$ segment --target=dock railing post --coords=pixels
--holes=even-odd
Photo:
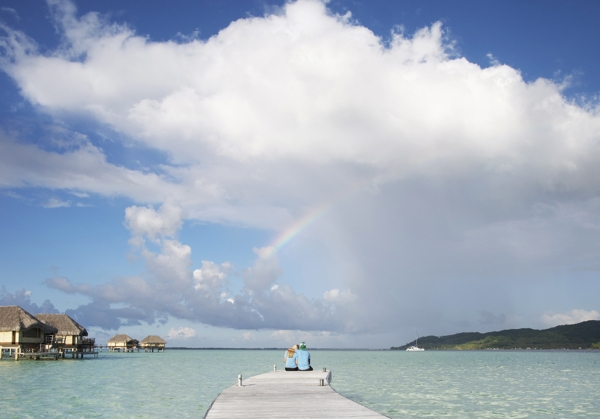
[[[277,372],[277,366],[278,365],[274,364],[274,368],[273,371],[276,372]]]
[[[325,385],[324,383],[324,379],[319,379],[319,386],[323,386]]]
[[[323,366],[323,372],[326,372],[327,371],[325,366],[324,368]]]
[[[240,373],[238,376],[238,386],[242,386],[242,376]]]

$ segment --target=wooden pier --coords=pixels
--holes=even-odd
[[[17,361],[21,359],[39,360],[44,359],[49,359],[58,360],[61,355],[57,352],[24,352],[22,353],[16,352],[13,358]]]
[[[237,418],[252,419],[284,418],[289,419],[301,418],[305,419],[328,418],[385,418],[385,416],[375,412],[339,394],[329,385],[332,377],[331,371],[290,372],[282,371],[274,371],[238,381],[238,385],[233,386],[225,390],[215,399],[205,415],[205,419]]]
[[[58,351],[36,351],[20,352],[19,347],[10,347],[8,348],[0,346],[0,360],[5,357],[5,352],[8,352],[8,357],[17,361],[25,359],[34,360],[44,360],[42,359],[51,360],[49,359],[55,360],[69,358],[77,359],[78,358],[84,359],[84,356],[90,356],[98,357],[98,351],[93,350],[89,351],[80,351],[69,349]]]

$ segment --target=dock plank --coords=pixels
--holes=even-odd
[[[205,415],[205,419],[239,418],[252,419],[286,418],[291,419],[301,418],[305,419],[354,418],[382,418],[386,417],[340,395],[329,384],[331,373],[318,371],[304,372],[296,372],[278,371],[263,374],[243,380],[243,386],[233,386],[223,391],[215,400]],[[319,386],[319,379],[324,379],[325,386]]]

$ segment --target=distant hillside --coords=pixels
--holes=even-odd
[[[544,330],[524,329],[515,329],[484,333],[461,333],[442,337],[430,336],[419,338],[418,346],[428,350],[459,350],[502,349],[528,348],[547,349],[560,349],[564,348],[571,349],[600,349],[600,321],[592,320],[576,324],[559,326]],[[415,340],[402,346],[389,348],[393,350],[404,350],[408,347],[414,345]]]

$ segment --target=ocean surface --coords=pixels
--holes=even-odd
[[[336,351],[312,350],[312,365],[316,368],[328,367],[333,373],[332,387],[345,396],[391,418],[600,418],[600,351],[430,351],[422,352],[386,351]],[[0,362],[0,418],[129,418],[202,418],[213,400],[224,389],[236,383],[238,373],[248,377],[273,370],[273,365],[283,368],[283,351],[261,350],[168,350],[164,353],[100,353],[99,357],[82,360],[36,361],[4,359]]]

